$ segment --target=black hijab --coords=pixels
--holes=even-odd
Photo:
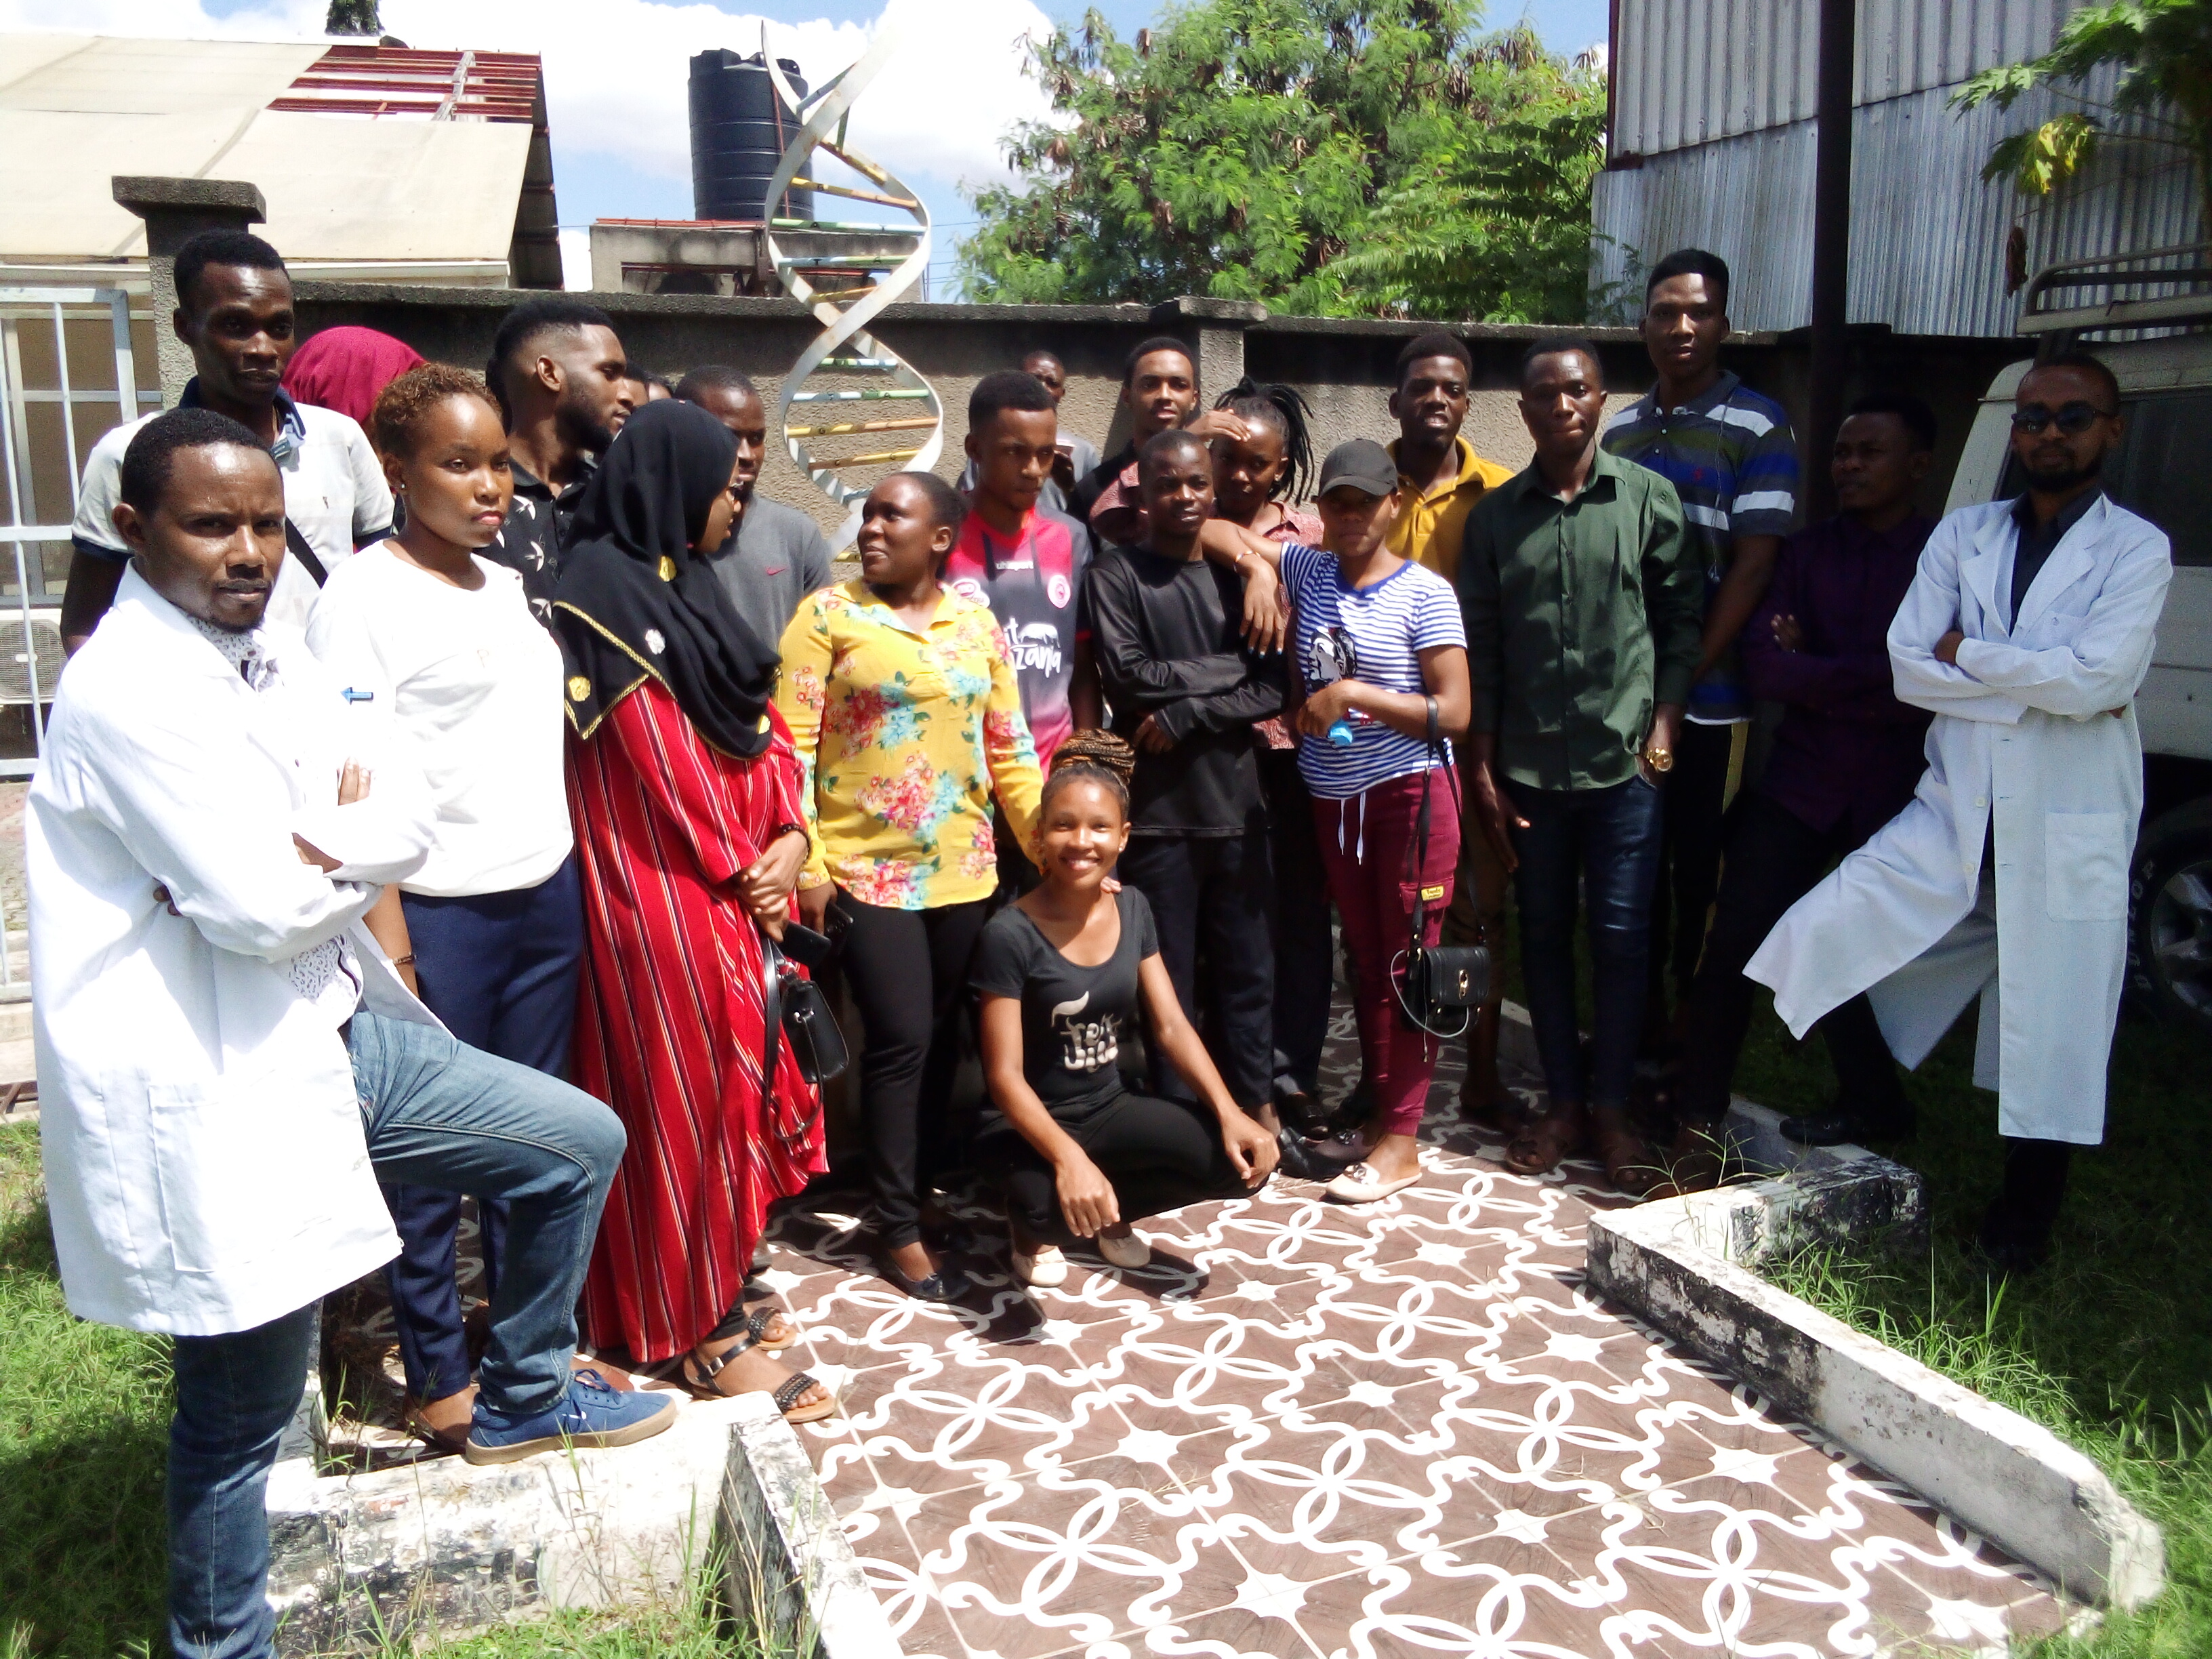
[[[716,498],[726,489],[737,455],[736,439],[714,416],[690,403],[663,399],[632,413],[586,486],[578,505],[554,600],[555,624],[568,657],[568,709],[578,734],[588,738],[617,704],[650,677],[665,685],[708,744],[736,758],[763,753],[770,739],[768,708],[781,659],[735,610],[708,561],[691,551]]]

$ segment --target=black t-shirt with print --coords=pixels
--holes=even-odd
[[[1048,941],[1018,903],[1007,906],[986,926],[971,966],[970,985],[980,993],[1017,998],[1022,1006],[1024,1076],[1050,1114],[1060,1121],[1078,1121],[1126,1091],[1119,1065],[1121,1040],[1140,1015],[1139,964],[1159,950],[1152,915],[1143,893],[1127,886],[1116,896],[1121,933],[1114,955],[1097,968],[1073,963]],[[983,1114],[983,1131],[1010,1127],[994,1104]]]

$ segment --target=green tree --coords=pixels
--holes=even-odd
[[[1032,50],[1030,70],[1048,94],[1054,115],[1010,134],[1007,151],[1023,184],[978,192],[979,228],[960,245],[965,289],[975,299],[1038,302],[1156,301],[1183,293],[1262,301],[1280,312],[1570,321],[1583,314],[1590,177],[1599,165],[1604,86],[1592,68],[1552,58],[1525,27],[1486,38],[1474,0],[1194,0],[1126,44],[1096,11]]]
[[[2123,0],[2118,3],[2086,6],[2066,17],[2049,52],[2022,63],[1993,68],[1970,80],[1951,100],[1961,111],[1990,102],[2006,111],[2032,88],[2066,85],[2079,106],[1995,145],[1982,173],[1985,181],[2008,177],[2023,196],[2048,197],[2081,173],[2106,145],[2141,146],[2178,153],[2194,171],[2200,204],[2202,234],[2212,237],[2212,0]],[[2109,103],[2094,103],[2078,89],[2107,66],[2118,69],[2117,88]]]

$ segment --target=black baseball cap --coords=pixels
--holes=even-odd
[[[1398,472],[1385,447],[1370,439],[1355,439],[1338,445],[1328,453],[1321,470],[1316,495],[1323,496],[1338,486],[1351,485],[1377,497],[1395,493],[1398,487]]]

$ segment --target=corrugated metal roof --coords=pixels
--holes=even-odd
[[[1961,116],[1948,108],[1948,88],[1938,87],[1856,110],[1849,319],[1889,324],[1901,332],[2004,337],[2013,333],[2019,297],[2004,293],[2004,247],[2011,225],[2025,216],[2031,269],[2059,260],[2185,242],[2197,234],[2197,202],[2189,168],[2139,147],[2114,147],[2081,184],[2047,204],[2027,202],[2004,182],[1984,185],[1978,173],[1992,144],[2005,133],[2046,118],[2061,106],[2050,93],[2030,94],[2006,114],[1988,106]],[[1612,289],[1639,302],[1642,272],[1668,251],[1692,245],[1719,252],[1732,266],[1731,321],[1739,328],[1785,330],[1809,323],[1815,122],[1806,120],[1650,158],[1641,167],[1601,173],[1595,198],[1594,292]]]
[[[1819,0],[1620,0],[1612,64],[1613,154],[1652,155],[1812,118],[1815,112]],[[1984,69],[2047,51],[2058,23],[2080,0],[1859,0],[1854,97],[1863,106],[1964,81]]]
[[[503,263],[509,259],[533,131],[525,122],[306,113],[268,106],[286,100],[333,52],[327,41],[279,44],[32,34],[0,34],[0,258],[60,259],[143,258],[144,224],[112,201],[111,179],[119,173],[239,179],[260,185],[269,205],[264,235],[289,257],[312,260]],[[484,55],[504,69],[538,60]]]

